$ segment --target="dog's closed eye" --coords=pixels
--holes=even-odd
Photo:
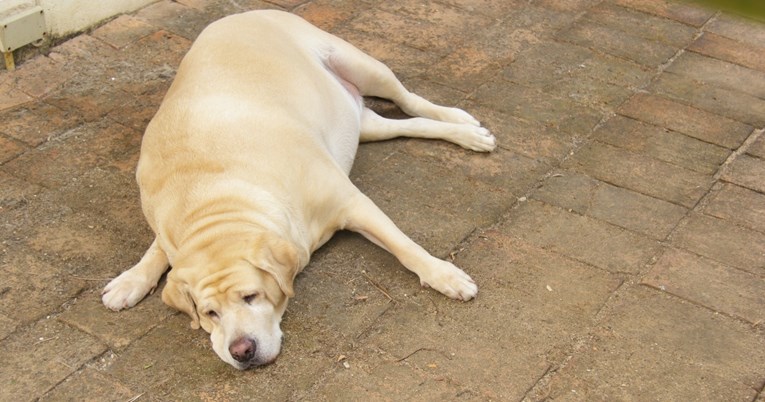
[[[216,319],[220,317],[219,316],[217,312],[213,310],[210,310],[204,313],[208,316],[208,317],[212,319]]]
[[[253,294],[249,294],[243,297],[244,302],[248,304],[251,304],[257,298],[258,294],[259,293],[251,293]]]

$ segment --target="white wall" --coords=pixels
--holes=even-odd
[[[36,0],[37,4],[43,8],[47,26],[51,35],[60,36],[82,30],[103,20],[119,14],[133,11],[157,0]]]
[[[36,5],[35,0],[0,0],[0,19],[4,19],[4,18],[13,14],[15,10],[19,9],[23,9]]]
[[[38,5],[43,8],[48,33],[54,37],[61,36],[83,30],[103,20],[116,15],[133,11],[157,0],[0,0],[0,17],[5,14],[13,14],[13,8]]]

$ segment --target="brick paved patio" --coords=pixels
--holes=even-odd
[[[133,14],[120,16],[20,64],[15,72],[0,71],[0,390],[0,400],[522,400],[765,401],[765,25],[685,3],[659,0],[413,0],[379,2],[340,0],[161,0]],[[204,332],[190,330],[187,317],[164,306],[156,293],[129,311],[114,313],[101,306],[99,291],[109,279],[137,261],[153,238],[142,216],[133,175],[143,130],[157,108],[183,55],[204,26],[220,16],[256,8],[287,9],[342,37],[388,64],[409,88],[439,103],[460,106],[475,115],[499,138],[498,151],[484,156],[441,142],[407,139],[362,145],[351,178],[414,239],[436,255],[452,259],[475,278],[480,288],[477,300],[460,304],[424,288],[390,256],[355,234],[341,233],[317,253],[296,282],[296,294],[282,324],[285,335],[282,354],[275,364],[241,373],[217,359]],[[374,100],[374,108],[390,116],[401,116],[392,105]]]

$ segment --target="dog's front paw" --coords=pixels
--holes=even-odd
[[[467,301],[472,299],[477,295],[478,287],[470,276],[459,268],[448,262],[436,259],[436,262],[428,272],[420,277],[421,285],[426,287],[430,287],[453,299]]]
[[[155,288],[156,284],[151,283],[141,276],[129,270],[124,272],[107,284],[102,293],[102,301],[105,306],[112,310],[117,311],[134,306]]]

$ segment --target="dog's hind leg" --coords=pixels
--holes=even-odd
[[[108,283],[102,292],[102,301],[105,306],[112,310],[117,311],[134,306],[136,304],[156,288],[158,282],[163,273],[169,268],[168,258],[165,252],[159,246],[156,238],[140,261],[134,266],[121,274]]]
[[[370,199],[360,192],[350,199],[346,209],[344,229],[352,230],[361,234],[371,241],[394,255],[405,267],[419,276],[421,285],[432,287],[448,297],[466,301],[475,297],[478,290],[477,286],[470,276],[460,269],[449,262],[434,257],[403,233]]]
[[[338,39],[333,49],[327,56],[326,64],[338,78],[355,86],[361,95],[378,97],[388,99],[396,103],[406,114],[420,119],[396,120],[385,119],[368,110],[364,110],[362,118],[361,141],[374,141],[403,136],[443,139],[475,151],[492,151],[496,145],[496,139],[472,116],[461,109],[437,105],[407,90],[390,69],[384,64],[349,44]]]
[[[402,136],[407,137],[442,139],[456,144],[473,151],[486,152],[494,150],[496,146],[496,139],[485,128],[468,124],[451,123],[418,117],[407,119],[388,119],[380,116],[368,108],[364,108],[362,113],[360,142],[367,142],[384,140]]]

